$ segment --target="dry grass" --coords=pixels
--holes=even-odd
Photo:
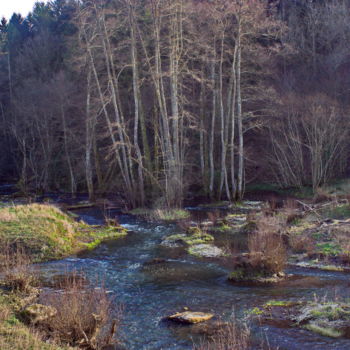
[[[24,248],[19,245],[15,244],[6,243],[1,246],[1,251],[0,255],[1,261],[0,266],[0,270],[3,274],[3,282],[9,287],[13,290],[17,292],[29,292],[32,286],[36,282],[36,277],[33,271],[30,266],[32,261],[25,251]]]
[[[272,274],[280,272],[284,270],[287,259],[287,253],[283,238],[284,232],[284,225],[278,217],[274,216],[273,217],[263,216],[256,221],[257,228],[248,238],[248,247],[250,259],[250,263],[252,267],[265,272],[268,274]]]
[[[73,350],[73,348],[67,347],[62,347],[55,344],[46,343],[42,341],[40,334],[34,332],[30,332],[25,326],[19,324],[11,327],[0,327],[0,349],[3,350]]]
[[[13,213],[9,211],[11,210],[8,208],[2,208],[2,210],[0,212],[0,221],[5,222],[9,222],[17,220],[17,216]]]
[[[245,325],[239,327],[235,321],[230,321],[226,326],[219,330],[217,334],[212,337],[212,339],[199,345],[193,347],[194,350],[248,350],[250,347],[250,329]]]
[[[287,199],[285,202],[283,207],[280,212],[281,212],[282,217],[283,217],[287,224],[293,223],[296,220],[301,218],[301,215],[300,210],[298,206],[298,203],[293,199]]]
[[[8,305],[4,304],[0,304],[0,323],[6,321],[9,317],[11,314],[11,309]]]
[[[303,235],[291,234],[290,233],[288,242],[290,247],[294,252],[299,253],[306,253],[311,255],[315,252],[316,248],[316,243],[314,239],[310,236],[307,234]]]
[[[212,222],[213,222],[214,227],[216,225],[217,225],[218,220],[221,218],[221,215],[219,211],[217,210],[213,211],[211,211],[207,213],[208,220]]]
[[[90,350],[94,350],[99,349],[106,345],[110,344],[119,324],[120,314],[113,309],[112,303],[104,288],[94,288],[86,284],[84,279],[76,275],[76,279],[70,276],[67,280],[62,282],[62,290],[58,293],[49,293],[42,296],[43,303],[57,308],[57,315],[46,321],[43,326],[53,339],[58,343],[67,344],[71,346],[78,346]],[[112,320],[110,316],[114,314],[116,318]]]

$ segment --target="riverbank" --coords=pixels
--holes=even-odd
[[[37,275],[32,270],[31,264],[52,260],[61,259],[84,251],[93,249],[103,242],[120,238],[126,236],[128,231],[116,223],[104,226],[93,226],[76,220],[55,206],[47,204],[32,204],[12,205],[4,204],[0,209],[0,262],[0,350],[7,350],[67,350],[77,348],[66,345],[71,343],[70,339],[60,342],[56,345],[55,337],[49,334],[48,329],[52,329],[52,325],[34,323],[24,317],[25,310],[30,307],[51,308],[56,311],[51,316],[57,317],[58,309],[38,303],[42,297],[41,284]],[[72,315],[70,320],[68,316],[69,306],[64,319],[56,321],[72,322],[67,328],[75,329],[73,320],[78,316],[85,323],[89,316],[93,318],[94,312],[98,315],[99,304],[93,305],[99,300],[103,300],[107,303],[106,295],[102,294],[95,298],[95,289],[86,289],[85,285],[78,285],[76,280],[70,281],[68,285],[63,286],[71,296],[58,307],[64,307],[64,302],[68,305],[81,304],[77,311],[78,315]],[[84,312],[83,304],[90,302],[92,309],[83,316],[78,312]],[[88,346],[83,342],[86,349],[95,349],[94,345]],[[86,299],[89,293],[94,296],[93,300]],[[62,290],[62,284],[56,287]],[[91,331],[91,324],[86,328]],[[53,303],[47,300],[48,305]],[[94,324],[94,320],[88,322]]]
[[[0,246],[17,244],[22,247],[31,258],[33,262],[40,262],[49,260],[58,259],[77,253],[86,249],[92,249],[105,240],[119,238],[127,235],[127,230],[118,225],[114,226],[94,226],[88,225],[81,221],[78,222],[58,208],[52,205],[46,204],[27,204],[25,205],[11,205],[0,208]]]

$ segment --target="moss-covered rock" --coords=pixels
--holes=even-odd
[[[213,314],[200,312],[184,311],[186,312],[177,313],[173,315],[167,317],[167,319],[173,321],[184,324],[194,324],[204,322],[214,317],[214,315]]]
[[[29,323],[35,324],[43,322],[53,317],[57,314],[57,309],[53,308],[55,307],[39,304],[34,304],[27,306],[22,312],[23,317],[27,319]]]
[[[214,241],[214,237],[212,235],[205,233],[196,233],[191,235],[185,234],[177,234],[171,235],[167,237],[163,240],[161,244],[167,246],[189,246],[201,244]]]
[[[214,258],[224,256],[226,255],[224,251],[220,248],[210,244],[196,244],[188,248],[188,253],[195,256],[200,257]]]
[[[283,271],[277,272],[272,272],[268,267],[270,264],[264,259],[269,259],[263,255],[259,255],[259,265],[257,266],[253,263],[256,257],[251,255],[247,253],[243,253],[243,254],[233,257],[233,261],[235,268],[228,277],[229,281],[237,283],[275,283],[284,280],[286,276]]]

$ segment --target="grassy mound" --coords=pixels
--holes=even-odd
[[[84,223],[76,221],[56,207],[51,205],[35,204],[21,205],[0,208],[0,245],[16,243],[25,249],[27,253],[35,261],[40,261],[60,258],[69,255],[85,248],[93,248],[103,240],[126,235],[126,230],[120,227],[105,227],[89,226]]]

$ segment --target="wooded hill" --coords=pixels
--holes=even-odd
[[[350,4],[343,0],[276,0],[55,0],[46,4],[38,2],[26,19],[15,13],[9,21],[3,19],[0,28],[0,176],[3,181],[16,181],[23,191],[88,191],[91,198],[97,193],[120,191],[132,207],[148,205],[157,201],[159,205],[180,206],[189,191],[209,197],[233,200],[243,196],[245,186],[252,182],[273,182],[285,187],[310,185],[315,189],[333,178],[346,175],[349,154]]]

